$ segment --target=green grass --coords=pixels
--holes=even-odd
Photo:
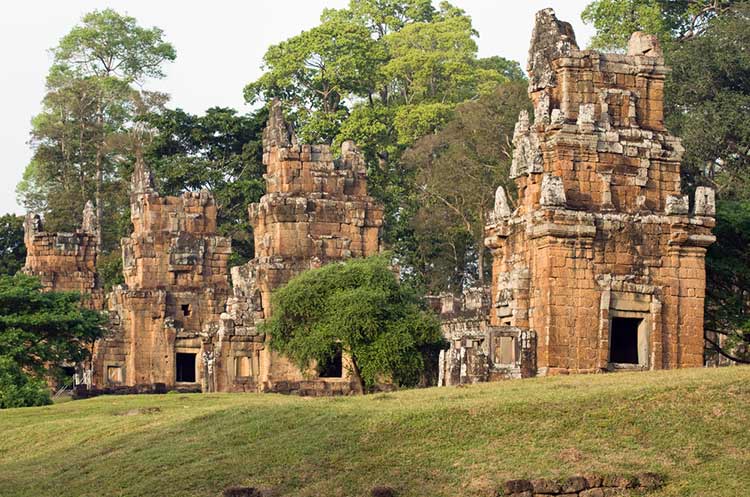
[[[277,488],[281,496],[366,496],[373,485],[391,485],[403,496],[486,496],[505,479],[520,477],[560,477],[582,472],[626,472],[655,471],[667,475],[667,486],[655,496],[742,496],[750,493],[750,367],[544,378],[455,388],[415,390],[361,397],[312,399],[277,395],[231,394],[102,397],[45,407],[0,411],[0,495],[45,497],[122,496],[218,496],[227,485],[240,484]]]

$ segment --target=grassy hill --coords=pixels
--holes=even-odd
[[[567,476],[580,472],[660,472],[667,476],[667,486],[653,496],[750,496],[750,367],[736,368],[544,378],[455,388],[416,390],[354,398],[313,399],[272,395],[233,394],[103,397],[46,407],[0,411],[0,496],[69,497],[98,496],[217,496],[226,485],[241,484],[275,487],[282,496],[365,496],[375,484],[395,486],[401,496],[489,496],[499,483],[509,478]]]

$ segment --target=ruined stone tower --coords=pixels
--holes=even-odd
[[[494,217],[486,229],[486,244],[493,253],[491,324],[528,328],[536,332],[538,373],[588,372],[624,368],[654,369],[699,366],[703,364],[703,311],[705,287],[704,259],[707,247],[714,241],[714,195],[711,189],[698,188],[693,203],[681,192],[680,177],[681,143],[665,129],[663,119],[663,86],[667,71],[656,38],[638,32],[632,36],[626,56],[579,50],[570,24],[559,21],[550,8],[537,13],[529,56],[529,93],[534,105],[533,120],[523,112],[515,128],[512,174],[518,190],[518,201],[512,213],[504,190],[498,188]]]
[[[43,231],[42,221],[39,215],[31,213],[27,214],[24,224],[25,235],[24,240],[27,252],[26,261],[22,272],[38,277],[45,291],[73,291],[81,293],[84,298],[83,302],[86,307],[93,309],[103,309],[103,292],[97,277],[96,266],[99,247],[97,243],[95,214],[92,202],[88,202],[83,212],[83,220],[81,228],[72,233],[51,233]]]
[[[187,386],[203,384],[204,390],[214,390],[207,383],[208,370],[212,368],[212,330],[217,329],[229,292],[227,264],[231,249],[231,240],[216,235],[217,207],[211,194],[206,191],[185,193],[178,197],[162,197],[154,190],[151,175],[143,161],[139,159],[136,164],[131,186],[131,219],[134,229],[131,236],[121,240],[125,284],[115,287],[108,296],[111,330],[107,337],[97,342],[93,362],[94,385],[98,388],[125,386],[153,387],[160,385],[170,388],[183,384]]]
[[[221,333],[225,348],[236,350],[235,354],[244,355],[244,350],[252,351],[252,358],[246,367],[239,363],[232,377],[227,378],[233,389],[343,393],[352,387],[345,363],[333,368],[341,374],[322,377],[313,371],[302,373],[286,359],[270,351],[262,334],[255,326],[256,322],[271,316],[271,292],[305,270],[352,257],[365,257],[379,252],[383,210],[367,193],[367,180],[364,160],[352,141],[342,143],[340,158],[334,159],[330,145],[299,144],[291,126],[284,121],[280,102],[274,101],[271,105],[268,124],[263,136],[265,174],[267,191],[259,203],[249,206],[250,219],[254,232],[255,258],[246,265],[232,269],[234,296],[229,299]],[[239,346],[240,341],[251,342],[251,346]]]

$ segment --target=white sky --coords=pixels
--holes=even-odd
[[[227,106],[243,111],[249,110],[242,98],[242,88],[261,74],[260,67],[266,48],[317,24],[320,13],[324,7],[340,8],[348,5],[348,0],[202,0],[113,0],[105,1],[83,0],[20,0],[0,3],[0,44],[3,48],[4,69],[0,74],[0,148],[0,214],[11,212],[22,214],[23,210],[16,202],[15,188],[31,155],[28,143],[31,116],[39,112],[44,90],[44,82],[51,60],[48,52],[88,11],[110,7],[135,17],[142,26],[157,26],[164,30],[166,39],[176,47],[177,61],[166,66],[167,77],[148,86],[171,94],[171,107],[180,107],[189,112],[198,114],[213,106]],[[518,61],[525,67],[534,13],[542,8],[553,7],[559,18],[572,23],[580,46],[586,46],[593,30],[580,22],[580,12],[590,0],[452,0],[453,4],[467,10],[479,35],[478,41],[480,56],[498,55]]]

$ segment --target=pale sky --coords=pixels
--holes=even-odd
[[[16,202],[15,189],[32,154],[28,144],[31,117],[40,111],[40,103],[44,93],[44,81],[51,62],[49,51],[88,11],[109,7],[135,17],[143,27],[157,26],[164,30],[166,39],[176,47],[177,60],[165,66],[167,77],[148,86],[169,93],[171,97],[170,107],[178,107],[198,115],[213,106],[225,106],[247,111],[242,95],[243,86],[260,76],[262,57],[268,47],[317,24],[322,8],[344,8],[349,0],[178,0],[47,0],[4,1],[0,9],[0,44],[3,48],[4,70],[0,72],[0,156],[3,179],[0,183],[0,215],[11,212],[22,214],[23,210]],[[453,4],[465,10],[472,18],[474,27],[479,33],[478,43],[480,57],[498,55],[518,61],[525,68],[529,41],[535,12],[546,7],[554,8],[559,19],[570,22],[575,29],[579,46],[586,46],[593,30],[580,22],[580,13],[591,0],[523,0],[519,1],[485,0],[452,0]]]

